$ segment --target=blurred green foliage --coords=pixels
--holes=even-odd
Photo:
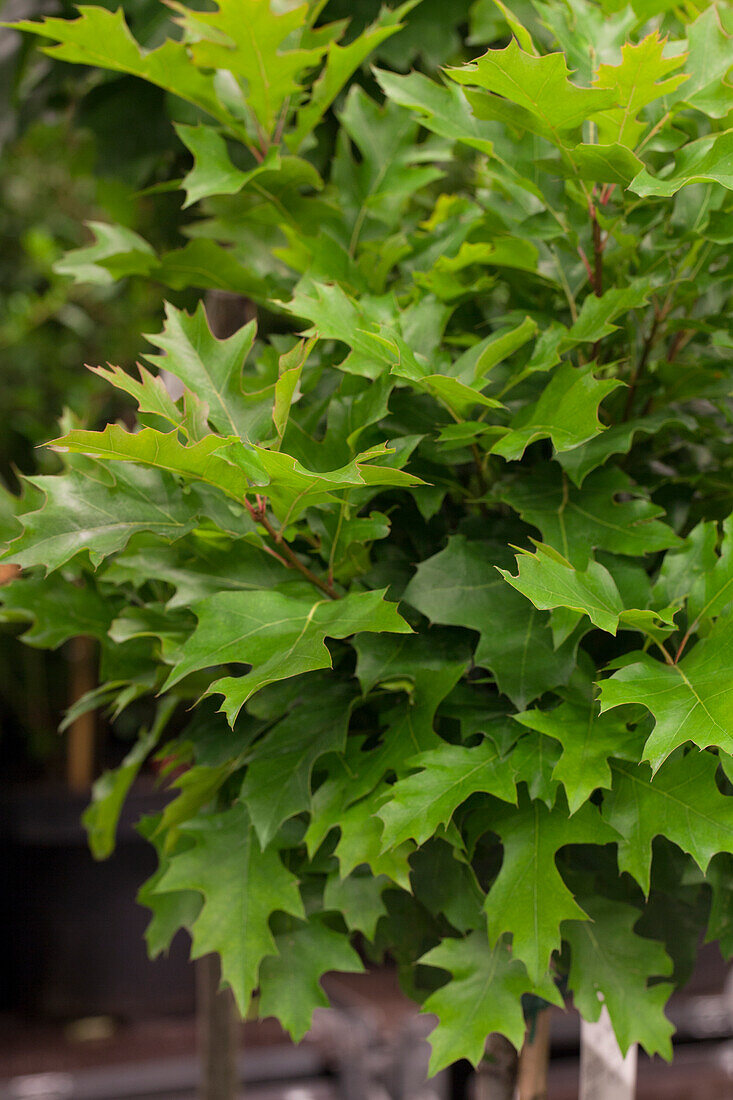
[[[58,65],[38,50],[30,37],[4,30],[0,48],[0,240],[0,403],[6,423],[0,435],[0,483],[17,492],[17,473],[52,472],[58,465],[54,452],[38,445],[58,434],[57,423],[65,407],[73,408],[89,428],[127,415],[131,405],[121,391],[110,389],[84,367],[110,361],[130,368],[147,346],[140,333],[158,331],[163,296],[179,305],[192,306],[199,295],[182,281],[174,288],[136,277],[99,283],[83,282],[55,269],[64,254],[88,244],[92,236],[84,223],[99,221],[136,231],[157,250],[180,248],[189,235],[195,237],[202,220],[181,209],[182,195],[175,185],[190,167],[190,157],[170,122],[198,122],[197,110],[140,79],[78,65]],[[46,653],[17,646],[14,627],[0,632],[0,660],[4,669],[0,698],[4,767],[12,760],[25,768],[24,753],[47,764],[60,750],[55,718],[68,704],[67,665],[63,652]],[[369,60],[402,71],[412,66],[433,73],[439,65],[461,60],[466,28],[473,29],[475,0],[454,0],[447,19],[443,0],[423,0],[401,32],[382,44]],[[172,32],[170,12],[159,0],[110,1],[96,6],[123,9],[133,34],[144,47],[153,48]],[[349,39],[377,17],[382,0],[329,0],[321,21],[350,18]],[[13,20],[51,15],[75,18],[75,6],[65,0],[0,0],[0,18]],[[319,131],[323,149],[313,148],[309,154],[314,163],[329,162],[336,131],[334,120]],[[0,495],[0,541],[12,530],[11,497]],[[354,79],[376,91],[370,69],[365,65]]]
[[[108,287],[81,287],[53,269],[65,251],[84,242],[83,220],[114,209],[116,217],[125,221],[134,218],[134,203],[124,187],[93,175],[93,136],[73,130],[65,119],[49,123],[38,122],[6,148],[0,164],[0,234],[4,242],[0,257],[0,402],[7,415],[6,430],[0,436],[0,469],[5,479],[13,479],[12,466],[28,471],[53,460],[50,453],[33,449],[54,431],[54,424],[67,404],[84,411],[90,423],[114,414],[94,377],[84,367],[110,358],[128,362],[140,351],[140,331],[154,324],[158,306],[156,291],[139,283]]]

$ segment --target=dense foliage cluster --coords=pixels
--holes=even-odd
[[[100,640],[100,689],[76,706],[148,707],[149,719],[120,769],[101,778],[86,820],[95,854],[111,851],[120,805],[144,759],[158,751],[178,795],[143,827],[161,861],[140,899],[153,910],[149,948],[162,951],[180,926],[191,930],[194,956],[216,951],[242,1012],[253,998],[299,1038],[308,1028],[325,970],[359,970],[363,958],[395,957],[406,989],[440,1020],[432,1036],[434,1071],[462,1057],[478,1062],[490,1031],[522,1044],[524,994],[559,1004],[568,993],[587,1020],[607,1005],[619,1042],[670,1055],[672,1026],[662,1011],[674,985],[686,979],[701,933],[733,951],[733,689],[730,246],[733,239],[732,12],[725,4],[572,0],[508,9],[500,2],[472,6],[473,62],[446,67],[440,76],[398,71],[393,49],[371,76],[343,91],[368,57],[420,13],[415,0],[383,12],[355,38],[319,2],[270,5],[269,0],[220,0],[212,12],[173,5],[178,32],[153,51],[140,50],[119,13],[85,7],[78,18],[23,25],[52,42],[51,57],[130,73],[172,93],[194,113],[176,127],[194,162],[182,184],[194,213],[185,247],[161,255],[143,237],[109,224],[64,266],[84,278],[130,275],[248,296],[259,317],[223,339],[212,334],[203,303],[191,314],[172,307],[138,375],[114,366],[96,372],[138,402],[138,429],[71,430],[55,443],[67,465],[60,476],[28,478],[7,557],[25,571],[3,594],[4,617],[29,621],[28,642],[51,647],[80,632]],[[161,369],[180,382],[182,398],[161,380]]]

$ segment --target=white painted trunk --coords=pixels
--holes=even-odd
[[[618,1045],[605,1005],[597,1023],[581,1022],[580,1085],[579,1100],[634,1100],[636,1089],[637,1059],[637,1046],[632,1046],[624,1058]]]

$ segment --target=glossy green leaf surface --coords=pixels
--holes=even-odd
[[[499,835],[504,850],[501,871],[489,892],[485,905],[490,938],[496,942],[506,932],[511,932],[513,955],[524,963],[532,980],[538,982],[547,970],[552,952],[559,946],[561,938],[560,925],[563,920],[583,918],[584,913],[563,881],[555,861],[556,853],[565,845],[583,843],[604,845],[617,839],[615,831],[606,824],[592,805],[587,804],[571,817],[560,800],[551,811],[543,803],[522,799],[516,809],[501,810],[487,818],[488,827]]]
[[[662,1011],[670,989],[665,982],[649,986],[649,978],[667,976],[671,970],[671,961],[660,944],[637,935],[633,930],[639,916],[638,910],[618,902],[605,900],[601,907],[596,900],[588,905],[589,922],[573,922],[564,930],[573,953],[569,979],[575,1002],[585,1018],[592,1021],[597,1020],[601,1010],[601,996],[611,1017],[619,1045],[624,1053],[634,1043],[640,1043],[650,1056],[657,1053],[667,1058],[671,1057],[671,1038],[674,1028]]]
[[[656,768],[678,747],[691,741],[702,749],[714,744],[730,752],[733,747],[733,686],[727,687],[727,676],[733,639],[733,622],[721,619],[708,636],[696,644],[694,648],[676,664],[666,664],[645,653],[638,653],[638,659],[625,665],[601,684],[601,704],[603,711],[626,702],[640,702],[650,710],[655,719],[655,726],[645,746],[644,757]]]
[[[331,658],[324,641],[328,637],[343,638],[364,631],[409,633],[410,628],[398,614],[395,605],[385,602],[381,592],[352,593],[341,601],[292,597],[269,590],[250,593],[220,593],[198,603],[196,610],[198,627],[184,646],[168,681],[170,687],[197,670],[232,663],[251,665],[251,671],[240,677],[229,677],[215,681],[208,691],[224,696],[223,709],[232,724],[246,700],[269,683],[330,666]]]
[[[174,857],[156,887],[156,892],[197,891],[203,895],[203,906],[192,926],[192,956],[196,958],[214,951],[218,952],[222,961],[222,978],[230,986],[242,1013],[246,1011],[252,991],[256,987],[261,963],[266,956],[278,953],[269,925],[270,916],[277,909],[301,917],[303,909],[296,879],[284,866],[276,849],[262,851],[245,809],[240,805],[235,805],[226,812],[198,819],[186,825],[185,832],[194,845]]]

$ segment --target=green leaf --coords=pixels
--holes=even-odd
[[[474,793],[483,792],[516,804],[516,791],[511,763],[501,760],[499,751],[491,741],[487,740],[480,745],[472,748],[447,744],[412,758],[407,765],[420,770],[415,774],[400,780],[392,787],[378,813],[384,824],[383,845],[385,849],[398,846],[407,839],[414,839],[419,846],[442,827],[449,823],[455,810]]]
[[[356,868],[367,865],[374,876],[384,875],[406,891],[410,889],[410,870],[408,859],[415,847],[409,840],[385,852],[382,841],[383,823],[376,815],[376,810],[385,791],[384,785],[371,796],[356,802],[340,812],[338,822],[341,835],[334,851],[339,863],[341,879],[348,877]]]
[[[343,879],[333,876],[328,878],[325,886],[323,904],[325,910],[331,910],[341,915],[350,931],[361,931],[369,941],[374,939],[377,924],[380,918],[388,912],[382,897],[384,890],[391,885],[390,880],[384,875],[374,876],[369,873],[356,872]]]
[[[145,355],[148,361],[172,374],[208,405],[208,418],[213,428],[224,436],[237,436],[246,440],[254,440],[263,426],[269,425],[273,399],[274,387],[263,395],[263,379],[258,379],[253,394],[243,393],[242,368],[254,342],[256,327],[254,320],[224,340],[217,339],[211,332],[204,305],[201,301],[192,316],[166,304],[166,320],[163,332],[146,338],[162,350],[163,355]]]
[[[165,838],[158,833],[159,814],[142,818],[137,827],[138,832],[154,846],[158,859],[158,867],[151,877],[144,882],[137,894],[137,902],[151,910],[152,916],[144,934],[149,957],[154,959],[168,950],[175,935],[182,928],[189,929],[200,913],[203,900],[200,893],[194,890],[173,891],[160,894],[156,893],[157,886],[170,864],[171,854],[165,851]],[[179,838],[176,845],[179,850],[190,842]]]
[[[482,907],[484,895],[479,885],[474,871],[467,859],[455,848],[444,840],[434,837],[410,856],[411,880],[414,895],[434,913],[442,913],[454,927],[462,933],[485,928],[485,920]]]
[[[619,713],[599,715],[597,703],[584,707],[567,701],[550,710],[535,709],[513,716],[522,725],[553,738],[562,745],[562,754],[551,775],[564,786],[571,816],[585,803],[596,788],[611,789],[612,779],[609,758],[614,757],[636,760],[640,734],[628,728],[629,715]]]
[[[557,741],[540,733],[533,733],[522,736],[512,750],[510,760],[514,773],[516,783],[524,782],[531,798],[544,802],[550,810],[555,805],[559,786],[559,781],[553,777],[555,768],[559,760],[560,750]]]
[[[233,121],[222,107],[216,94],[214,76],[200,72],[192,63],[185,42],[166,39],[162,45],[152,51],[143,51],[130,33],[121,8],[114,12],[95,6],[80,6],[78,19],[72,20],[46,17],[41,22],[23,21],[14,24],[15,28],[57,41],[58,45],[48,47],[45,52],[55,59],[129,74],[143,79],[201,108],[211,115],[232,126]]]
[[[525,53],[514,39],[503,49],[492,49],[476,61],[461,68],[449,69],[449,75],[459,83],[485,89],[490,95],[470,97],[474,111],[479,118],[498,118],[514,126],[528,129],[562,146],[566,132],[577,128],[591,116],[615,104],[617,98],[614,91],[580,88],[569,81],[569,70],[563,53],[552,53],[541,56]]]
[[[689,79],[674,98],[679,102],[674,104],[683,108],[686,104],[715,118],[723,118],[733,106],[733,87],[728,77],[730,69],[731,28],[728,10],[712,3],[688,26],[688,52],[685,61],[685,72],[689,74]]]
[[[190,241],[181,248],[161,254],[159,265],[150,273],[156,280],[175,290],[181,290],[191,287],[223,291],[257,299],[268,297],[269,283],[250,266],[242,263],[232,250],[204,237],[200,237]]]
[[[520,707],[551,688],[567,682],[573,665],[573,646],[569,642],[555,650],[547,617],[537,613],[523,597],[506,585],[493,566],[506,562],[508,556],[505,549],[467,540],[462,536],[453,536],[444,550],[419,565],[417,572],[405,591],[404,599],[434,622],[477,630],[481,635],[474,659],[477,665],[490,669],[496,679],[498,688]]]
[[[698,642],[678,664],[664,664],[641,652],[625,659],[628,663],[601,683],[601,707],[603,711],[628,702],[642,703],[655,717],[655,726],[644,748],[643,759],[650,761],[655,770],[679,746],[692,742],[702,748],[716,746],[728,752],[733,751],[733,685],[728,676],[733,648],[733,619],[721,619],[706,638]]]
[[[593,624],[614,635],[624,608],[619,592],[609,572],[597,562],[591,560],[585,570],[576,569],[555,550],[538,543],[536,554],[521,550],[516,557],[518,572],[516,578],[506,570],[498,569],[506,581],[525,596],[540,610],[564,608],[587,615]]]
[[[388,101],[382,107],[373,102],[360,87],[355,85],[350,89],[345,105],[338,116],[342,131],[339,150],[332,169],[332,181],[338,189],[340,204],[351,230],[348,246],[350,256],[355,254],[359,242],[376,221],[380,227],[380,237],[384,231],[383,227],[397,227],[406,204],[416,192],[442,177],[444,171],[436,166],[420,166],[427,158],[424,153],[431,146],[426,143],[421,147],[416,142],[418,123],[409,112]],[[355,160],[348,150],[347,136],[360,152],[359,161]],[[438,147],[433,147],[431,160],[438,161]]]
[[[351,593],[339,601],[288,596],[275,591],[221,592],[198,603],[195,610],[199,625],[184,646],[165,686],[167,690],[195,671],[232,662],[251,665],[251,672],[239,677],[226,677],[213,683],[206,693],[224,695],[222,708],[232,726],[244,702],[267,684],[319,669],[331,667],[331,657],[324,638],[344,638],[362,631],[409,633],[411,628],[397,615],[396,605],[384,602],[384,590]]]
[[[619,328],[612,322],[632,310],[640,308],[647,304],[651,287],[649,279],[639,278],[623,287],[615,287],[608,290],[601,296],[590,293],[585,298],[577,319],[570,329],[564,343],[567,348],[583,343],[595,343],[614,333]]]
[[[263,161],[247,172],[243,172],[232,164],[225,139],[220,132],[210,126],[199,125],[194,126],[177,123],[175,128],[178,135],[194,157],[194,166],[183,179],[181,186],[186,192],[185,208],[209,196],[239,194],[248,183],[277,166],[278,160],[276,151],[271,150]]]
[[[469,666],[469,650],[449,631],[432,630],[426,634],[384,635],[362,635],[353,642],[357,653],[356,674],[365,695],[374,690],[404,691],[407,695],[408,706],[399,712],[395,725],[405,724],[408,732],[407,740],[413,747],[410,756],[437,742],[434,732],[434,717],[439,704],[448,696]],[[397,732],[394,726],[388,738],[396,746]]]
[[[511,31],[523,49],[529,53],[537,52],[529,31],[514,14],[512,10],[500,0],[474,0],[470,10],[470,36],[468,40],[470,45],[479,44],[495,41],[498,36]]]
[[[227,590],[248,591],[292,583],[293,573],[261,548],[240,540],[234,542],[212,543],[202,537],[194,540],[183,540],[171,546],[137,540],[109,566],[105,576],[119,583],[142,584],[151,576],[172,586],[175,591],[166,604],[169,611],[187,607],[216,592]],[[244,516],[241,520],[242,534],[246,530]]]
[[[264,958],[260,970],[261,988],[258,1007],[260,1017],[275,1016],[296,1042],[300,1041],[310,1028],[314,1009],[318,1007],[329,1008],[329,1001],[320,984],[321,976],[330,971],[358,973],[364,970],[361,960],[345,935],[329,928],[319,916],[311,916],[307,922],[288,921],[290,927],[276,935],[277,954]]]
[[[371,301],[362,299],[358,301],[352,297],[339,284],[319,283],[315,285],[304,283],[297,288],[292,299],[286,306],[288,312],[311,321],[314,326],[305,334],[323,339],[336,340],[350,347],[350,352],[339,365],[340,370],[376,381],[400,362],[399,350],[394,342],[382,339],[376,330],[376,322],[372,314],[376,312]]]
[[[675,73],[685,62],[685,56],[663,57],[665,42],[655,29],[637,44],[627,43],[621,48],[622,62],[618,65],[600,64],[594,82],[596,87],[611,90],[622,106],[604,112],[598,120],[599,141],[616,141],[630,149],[635,148],[648,124],[638,118],[640,110],[659,99],[670,95],[689,78],[686,73]]]
[[[614,184],[626,188],[643,167],[643,162],[630,150],[617,143],[600,145],[580,143],[569,152],[563,150],[561,157],[539,161],[538,166],[554,174],[599,183]]]
[[[344,47],[334,40],[329,44],[323,69],[311,88],[308,100],[299,110],[294,129],[285,139],[289,148],[297,149],[318,123],[352,76],[380,44],[400,31],[404,25],[401,20],[421,0],[408,0],[396,9],[382,7],[374,23]]]
[[[247,808],[262,845],[267,847],[285,820],[309,808],[311,800],[311,776],[314,764],[324,753],[343,750],[354,696],[348,685],[333,682],[327,677],[310,676],[303,681],[303,694],[298,704],[257,742],[250,753],[247,771],[240,795]]]
[[[278,378],[274,390],[274,402],[272,412],[272,419],[278,439],[281,446],[290,415],[291,407],[296,397],[296,392],[305,362],[316,341],[313,339],[309,341],[302,341],[289,352],[280,357]]]
[[[521,1004],[521,994],[531,991],[532,985],[521,962],[512,956],[504,943],[500,941],[492,950],[483,931],[476,931],[461,939],[445,939],[420,959],[421,965],[436,967],[449,972],[451,980],[427,998],[421,1011],[437,1015],[439,1023],[430,1035],[432,1050],[429,1073],[434,1074],[465,1057],[477,1067],[483,1057],[487,1035],[496,1032],[505,1035],[517,1048],[521,1047],[526,1029]]]
[[[142,765],[157,743],[177,703],[176,698],[169,698],[160,702],[155,720],[150,730],[142,730],[134,746],[127,754],[118,768],[106,771],[95,781],[92,791],[92,802],[83,814],[82,820],[87,832],[90,849],[95,859],[105,859],[113,853],[118,820],[126,797]]]
[[[131,395],[137,403],[140,413],[160,416],[174,426],[178,427],[183,421],[183,412],[172,398],[164,383],[163,379],[150,373],[145,367],[138,363],[140,382],[117,366],[111,366],[107,369],[100,367],[91,368],[94,374],[121,390]]]
[[[151,602],[143,606],[129,605],[122,609],[111,625],[108,633],[111,640],[116,643],[123,644],[129,640],[148,637],[158,638],[162,643],[162,649],[165,654],[169,649],[174,650],[186,638],[194,624],[188,612],[183,610],[172,615],[162,603]]]
[[[158,260],[153,248],[138,234],[126,227],[119,225],[110,225],[97,221],[86,222],[95,239],[94,244],[69,251],[53,266],[58,274],[72,276],[77,282],[95,284],[104,286],[131,275],[148,275],[158,267]]]
[[[729,960],[733,953],[733,907],[731,896],[733,885],[733,857],[727,853],[722,853],[714,857],[707,870],[706,878],[712,892],[712,897],[706,942],[717,942],[725,959]]]
[[[283,526],[294,522],[310,507],[336,500],[335,493],[348,490],[390,486],[406,488],[425,484],[420,478],[397,467],[409,459],[409,450],[400,457],[395,455],[395,466],[388,465],[394,451],[385,444],[356,455],[347,465],[334,470],[315,472],[306,468],[295,458],[288,454],[254,445],[247,447],[227,447],[226,456],[239,465],[245,474],[266,493],[274,511]],[[386,459],[385,465],[378,465],[373,461],[379,458]]]
[[[536,321],[529,317],[525,317],[519,325],[506,331],[494,334],[479,346],[480,350],[471,368],[472,374],[470,378],[465,380],[475,384],[486,379],[489,374],[496,366],[504,361],[521,348],[537,334],[538,327]]]
[[[117,469],[111,485],[74,469],[61,478],[49,476],[28,478],[29,483],[46,496],[45,506],[22,516],[23,532],[10,546],[8,558],[24,567],[43,564],[48,571],[59,568],[81,551],[88,550],[93,565],[97,565],[108,555],[124,547],[132,535],[147,530],[169,540],[179,539],[194,528],[199,500],[182,496],[174,479],[153,470],[143,470],[127,465]]]
[[[102,432],[96,432],[77,429],[54,441],[54,446],[61,451],[85,454],[96,458],[128,463],[138,463],[208,484],[220,490],[238,502],[242,501],[250,488],[250,481],[241,470],[218,453],[228,450],[233,455],[232,442],[212,434],[189,447],[181,443],[177,431],[163,433],[151,428],[144,428],[136,432],[128,432],[118,424],[109,424]],[[249,472],[261,473],[261,467],[248,451]]]
[[[217,10],[191,13],[197,29],[204,24],[207,36],[192,43],[191,52],[196,65],[211,70],[225,69],[234,74],[246,89],[246,107],[254,117],[261,133],[272,135],[280,112],[291,97],[297,97],[301,90],[298,77],[321,60],[325,47],[320,45],[311,49],[285,48],[287,40],[295,40],[306,24],[307,4],[279,12],[274,11],[268,0],[217,0]]]
[[[492,451],[508,460],[520,459],[529,444],[539,439],[550,438],[557,453],[568,450],[580,445],[600,433],[604,429],[598,418],[598,407],[601,401],[622,383],[617,379],[596,380],[593,373],[594,363],[578,368],[566,361],[554,371],[549,382],[536,402],[526,406],[512,419],[509,432],[492,447]]]
[[[402,107],[418,112],[422,125],[433,133],[453,141],[459,141],[490,156],[493,151],[493,128],[473,115],[465,97],[456,86],[437,83],[418,71],[403,75],[378,69],[374,75],[388,99]]]
[[[717,183],[729,190],[733,190],[733,170],[731,166],[733,154],[733,129],[708,135],[686,144],[676,157],[673,171],[662,176],[654,176],[644,169],[636,176],[629,186],[631,191],[642,197],[669,197],[676,194],[681,188],[697,183],[706,182]]]
[[[590,921],[570,922],[563,928],[563,935],[570,945],[572,954],[569,982],[576,1008],[587,1021],[598,1021],[603,1005],[609,1013],[616,1037],[623,1054],[635,1043],[642,1044],[650,1057],[657,1053],[669,1060],[672,1056],[671,1038],[675,1028],[663,1013],[671,987],[665,982],[649,986],[649,979],[668,976],[672,969],[672,962],[661,944],[638,935],[633,930],[641,914],[631,906],[605,898],[582,899]]]
[[[408,761],[417,753],[439,746],[441,742],[434,730],[435,710],[457,684],[468,664],[468,650],[452,632],[432,630],[424,635],[400,635],[358,636],[353,643],[357,653],[357,674],[365,695],[371,691],[395,693],[399,701],[383,715],[384,732],[380,745],[369,752],[363,751],[361,738],[349,738],[344,759],[320,787],[313,798],[312,819],[305,838],[310,850],[315,852],[331,828],[341,825],[345,808],[372,792],[387,774],[401,775],[405,773]],[[381,823],[376,817],[370,828],[375,834],[376,851],[381,852]]]
[[[569,484],[555,462],[538,466],[512,482],[500,497],[518,511],[524,520],[539,529],[545,542],[552,546],[579,569],[587,568],[594,550],[600,549],[616,554],[639,556],[681,545],[681,541],[670,526],[657,520],[665,511],[650,502],[630,478],[617,468],[598,470],[586,479],[581,490]]]
[[[272,913],[279,910],[302,918],[303,908],[295,877],[283,866],[278,852],[273,849],[261,850],[245,808],[236,803],[232,808],[188,822],[180,831],[193,841],[193,847],[172,856],[168,867],[155,887],[157,894],[172,891],[196,891],[204,896],[203,908],[192,926],[192,959],[214,952],[220,955],[223,981],[230,986],[242,1016],[246,1013],[252,992],[258,984],[260,966],[264,956],[276,954],[276,945],[268,924]]]
[[[696,525],[687,535],[682,544],[665,555],[653,589],[655,602],[681,606],[694,591],[697,597],[710,582],[707,577],[716,569],[717,524],[703,522]],[[698,607],[704,606],[704,596],[703,603],[698,603]]]
[[[103,595],[88,581],[70,581],[58,573],[50,576],[20,576],[0,588],[0,619],[4,622],[28,622],[32,624],[22,635],[24,643],[40,648],[55,648],[70,638],[80,636],[104,639],[119,605],[115,600]]]
[[[695,629],[702,622],[713,619],[722,614],[733,600],[733,516],[729,516],[723,523],[723,534],[720,544],[719,555],[713,559],[710,567],[703,572],[701,577],[692,589],[688,605],[688,618],[691,624],[691,629]]]
[[[436,374],[426,375],[422,381],[427,391],[433,394],[454,416],[465,417],[477,406],[484,408],[502,408],[501,403],[482,394],[478,389],[474,389],[454,378]],[[394,369],[392,373],[399,373]]]
[[[196,764],[185,769],[170,784],[171,791],[178,791],[177,796],[167,803],[161,816],[160,829],[165,832],[169,839],[177,837],[180,826],[194,818],[203,808],[213,805],[218,793],[239,762],[236,754],[232,757],[217,765]]]
[[[616,831],[603,820],[595,807],[588,802],[570,817],[561,799],[551,810],[544,803],[520,798],[519,808],[498,808],[486,816],[486,827],[499,835],[503,848],[502,866],[485,902],[490,938],[496,943],[504,933],[512,933],[512,954],[524,963],[531,980],[538,982],[547,970],[552,953],[561,946],[560,924],[563,920],[585,919],[586,915],[564,882],[556,865],[556,856],[559,850],[569,844],[603,845],[619,840]]]
[[[311,820],[304,839],[311,857],[333,829],[342,828],[342,843],[340,858],[347,868],[341,871],[345,876],[369,853],[369,865],[380,864],[377,874],[384,870],[392,877],[397,873],[399,881],[408,882],[406,858],[413,846],[408,844],[393,859],[391,853],[382,857],[381,840],[383,824],[376,814],[378,803],[373,804],[370,798],[388,772],[403,772],[405,763],[416,752],[415,731],[409,721],[408,703],[385,716],[386,734],[377,750],[365,752],[362,737],[349,737],[343,757],[332,756],[327,759],[327,775],[312,797]],[[344,814],[356,803],[360,805],[349,818],[347,840],[343,839]],[[427,738],[429,744],[437,743],[438,738],[429,725]],[[379,794],[385,794],[386,788],[381,786]]]
[[[692,752],[665,762],[653,777],[647,764],[613,762],[614,780],[612,794],[604,796],[603,817],[619,832],[619,869],[632,875],[647,894],[649,889],[653,839],[657,836],[665,836],[691,855],[704,872],[716,852],[733,852],[733,799],[720,793],[715,778],[717,759],[706,752]]]
[[[639,435],[656,435],[666,428],[678,425],[690,430],[693,425],[691,420],[683,416],[671,414],[667,409],[641,418],[610,426],[599,435],[579,447],[558,455],[557,460],[576,486],[580,487],[589,473],[606,462],[609,457],[618,454],[628,454]]]

